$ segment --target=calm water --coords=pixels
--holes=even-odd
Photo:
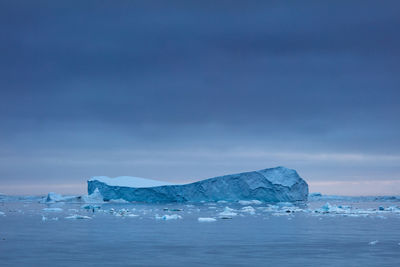
[[[0,208],[4,215],[0,215],[0,266],[196,266],[336,266],[400,266],[400,213],[386,212],[361,216],[354,214],[347,215],[317,214],[299,211],[293,213],[265,211],[266,204],[258,205],[249,205],[256,209],[254,213],[242,212],[243,205],[235,204],[169,205],[105,204],[97,211],[83,209],[81,204],[62,204],[48,205],[36,203],[12,202],[2,202]],[[220,219],[218,215],[227,205],[238,214],[230,219]],[[395,205],[400,203],[370,203],[349,203],[365,208],[377,208],[381,205],[386,207]],[[165,215],[177,214],[183,218],[174,220],[161,220],[155,217]],[[66,219],[65,217],[76,214],[89,216],[93,219]],[[301,209],[308,210],[322,206],[324,203],[314,202]],[[199,222],[198,217],[212,217],[218,219],[214,222]],[[130,211],[122,215],[135,214],[137,217],[119,216],[125,208]],[[53,211],[43,211],[49,207],[62,209]],[[181,211],[171,211],[171,209],[184,209]],[[111,207],[117,212],[112,214]],[[368,243],[377,240],[376,244]]]

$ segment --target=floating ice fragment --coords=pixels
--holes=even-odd
[[[182,219],[182,217],[181,216],[176,214],[171,214],[173,215],[164,215],[160,217],[161,216],[156,215],[155,218],[159,220],[171,220]]]
[[[262,203],[261,201],[257,200],[241,200],[237,202],[242,205],[250,205],[252,204],[257,205],[261,205]]]
[[[368,243],[370,245],[375,245],[380,241],[377,240],[375,240]]]
[[[225,207],[224,211],[218,214],[220,215],[218,216],[227,217],[225,216],[230,217],[235,216],[238,214],[234,212],[233,211],[235,210],[228,207]]]
[[[5,213],[1,211],[0,210],[0,215],[3,216],[5,216]]]
[[[109,203],[124,204],[131,203],[123,199],[112,199],[108,201],[110,202]]]
[[[198,220],[200,222],[215,222],[216,220],[215,218],[203,217],[199,217]]]
[[[251,206],[248,206],[244,207],[239,211],[248,213],[250,214],[253,215],[255,214],[255,209]]]
[[[48,212],[61,212],[64,210],[60,208],[44,208],[43,211]]]
[[[92,219],[92,217],[81,215],[76,214],[74,215],[73,215],[65,217],[67,219]]]

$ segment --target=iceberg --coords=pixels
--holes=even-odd
[[[144,202],[148,203],[171,202],[210,202],[227,201],[231,202],[244,201],[281,202],[287,202],[306,201],[308,197],[308,185],[298,174],[295,170],[282,167],[278,167],[261,170],[228,175],[211,178],[192,183],[179,185],[148,179],[124,176],[124,177],[111,178],[102,176],[98,177],[94,177],[88,180],[88,194],[92,195],[97,189],[105,201],[120,199],[131,202]]]

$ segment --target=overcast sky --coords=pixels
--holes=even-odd
[[[93,175],[119,176],[126,175],[178,182],[188,182],[219,175],[278,166],[293,168],[310,184],[310,190],[324,193],[349,195],[400,194],[400,1],[80,1],[33,1],[3,0],[0,6],[0,192],[11,194],[41,194],[50,191],[65,193],[82,193],[86,191],[86,180]]]

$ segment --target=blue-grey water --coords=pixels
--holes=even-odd
[[[70,203],[42,204],[32,201],[0,201],[0,232],[0,266],[255,266],[400,266],[400,215],[399,202],[377,202],[331,203],[331,205],[350,205],[341,212],[327,212],[317,211],[326,203],[316,201],[296,207],[285,204],[274,206],[263,204],[244,205],[228,203],[207,203],[195,205],[175,204],[156,205],[138,204],[102,204],[94,209],[85,209],[82,203],[74,204]],[[230,212],[237,215],[225,216],[220,215],[227,206],[231,208]],[[198,222],[199,217],[216,218],[214,222]],[[84,219],[66,219],[73,214],[91,217]],[[164,220],[168,217],[177,219]]]

